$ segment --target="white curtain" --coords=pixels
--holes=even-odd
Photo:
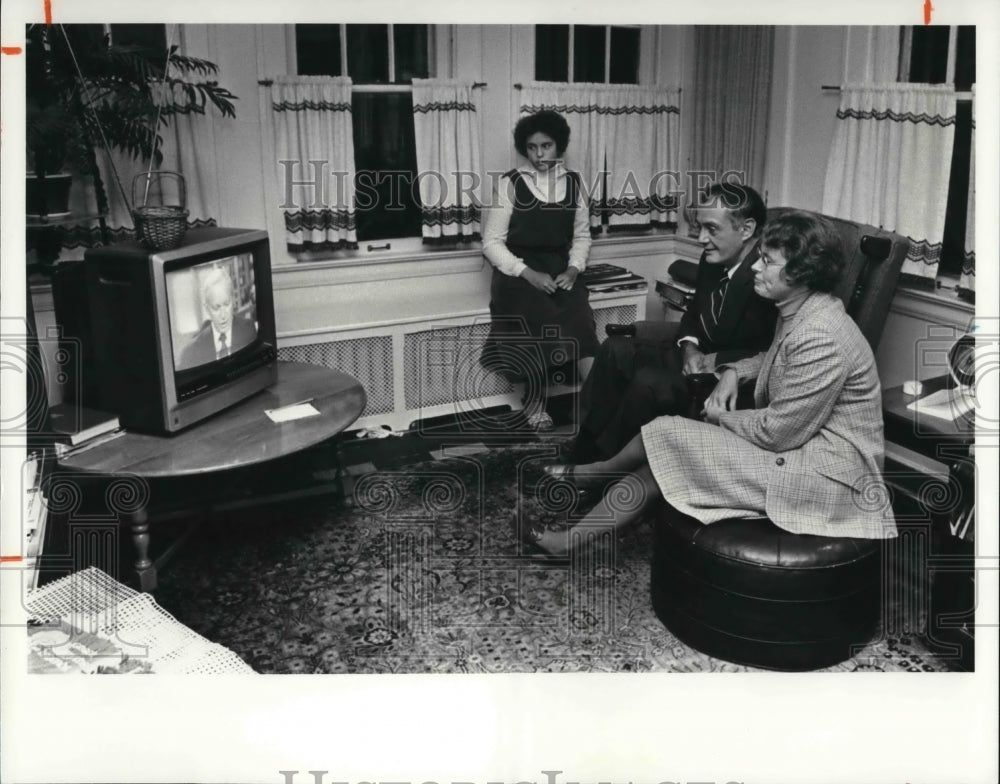
[[[873,224],[909,237],[910,249],[902,271],[908,276],[935,280],[944,230],[955,125],[956,103],[954,87],[899,83],[888,85],[846,85],[842,87],[837,126],[827,168],[822,211],[836,217]]]
[[[720,25],[700,26],[694,28],[695,71],[691,102],[697,132],[692,141],[692,161],[694,170],[713,173],[716,177],[737,173],[742,183],[755,188],[763,187],[773,75],[774,26]]]
[[[976,103],[974,85],[972,91],[972,132],[970,150],[970,169],[965,239],[965,253],[959,283],[959,288],[971,292],[975,292],[975,150],[976,140],[975,109]]]
[[[414,78],[412,82],[414,123],[423,242],[427,244],[449,244],[480,239],[479,173],[480,169],[480,127],[475,91],[470,84],[456,81]]]
[[[109,208],[104,218],[107,236],[103,237],[98,216],[100,210],[93,178],[75,177],[71,193],[70,210],[81,220],[61,227],[63,247],[60,257],[65,260],[82,259],[87,248],[134,239],[134,223],[130,209],[146,204],[181,204],[181,195],[176,178],[151,176],[134,183],[135,178],[150,171],[149,160],[136,160],[121,152],[97,149],[95,153],[99,175]],[[219,195],[213,175],[217,170],[214,152],[215,122],[225,122],[209,104],[204,115],[194,112],[170,114],[167,127],[160,127],[162,160],[156,169],[179,173],[184,179],[184,205],[188,210],[188,228],[216,225],[220,210]],[[166,28],[168,46],[183,42],[178,25],[168,24]],[[133,184],[139,198],[137,204],[133,194]],[[151,187],[145,187],[147,179]]]
[[[129,209],[145,204],[184,205],[188,210],[188,228],[216,225],[220,199],[213,179],[209,174],[216,171],[214,152],[212,116],[191,113],[172,115],[169,126],[161,130],[163,160],[148,178],[151,188],[145,189],[149,160],[136,160],[117,150],[109,153],[101,149],[96,151],[98,169],[108,205],[108,211],[104,218],[107,231],[107,242],[114,243],[134,239],[133,219]],[[86,249],[104,244],[98,218],[99,208],[93,178],[76,177],[72,188],[70,210],[81,220],[61,227],[63,248],[59,258],[65,260],[82,259]],[[184,196],[182,200],[177,178],[157,175],[161,171],[173,172],[183,176]]]
[[[599,208],[603,193],[603,180],[605,168],[604,115],[600,110],[603,102],[604,85],[586,83],[566,84],[551,82],[535,82],[525,85],[521,90],[519,111],[522,117],[545,109],[556,111],[564,116],[570,127],[570,139],[565,158],[566,167],[581,174],[584,191],[590,202],[590,221],[592,230],[599,229],[601,222]]]
[[[288,250],[292,252],[357,248],[354,184],[355,176],[351,91],[352,81],[347,77],[284,76],[275,78],[270,87],[270,103],[279,190],[284,217]]]
[[[606,197],[610,230],[621,227],[646,227],[653,226],[677,228],[677,196],[683,185],[679,181],[679,88],[669,88],[614,85],[606,87],[600,96],[599,113],[603,120],[602,134],[608,171]]]

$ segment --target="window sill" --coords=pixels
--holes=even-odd
[[[340,266],[348,266],[352,264],[385,263],[413,260],[419,258],[441,258],[467,255],[471,253],[481,254],[481,242],[475,241],[462,245],[457,248],[443,248],[415,243],[418,238],[404,238],[393,240],[373,240],[358,243],[364,245],[385,242],[396,243],[401,247],[397,250],[372,252],[361,249],[349,251],[344,250],[302,254],[293,261],[285,262],[277,266],[317,265],[323,263]],[[603,233],[593,238],[593,247],[614,246],[635,243],[645,243],[660,242],[666,239],[686,239],[675,230],[657,229],[633,233],[625,232]]]
[[[412,246],[383,252],[343,251],[305,255],[298,261],[287,261],[272,266],[276,288],[296,288],[313,285],[317,279],[329,280],[331,271],[342,271],[348,280],[355,281],[418,277],[468,272],[480,269],[485,262],[480,242],[474,242],[459,248],[442,249],[431,246]],[[673,231],[654,230],[636,234],[618,233],[594,238],[591,254],[607,249],[661,245],[664,241],[676,241],[683,238]]]
[[[404,252],[333,258],[327,257],[321,259],[276,265],[271,268],[275,290],[307,288],[320,285],[328,285],[334,280],[338,283],[354,283],[468,273],[480,270],[486,262],[477,242],[474,247],[460,250],[425,250],[421,252]]]
[[[891,305],[892,312],[902,315],[917,318],[930,324],[943,324],[966,328],[976,313],[975,305],[961,299],[953,289],[939,289],[929,290],[900,283]]]
[[[940,276],[936,280],[934,289],[924,288],[910,284],[905,281],[900,282],[897,292],[905,292],[908,296],[937,304],[945,304],[957,306],[974,313],[975,305],[966,301],[959,296],[957,291],[958,277]]]

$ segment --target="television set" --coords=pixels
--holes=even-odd
[[[116,414],[125,428],[154,433],[174,433],[239,402],[273,384],[277,377],[276,336],[268,238],[266,231],[215,227],[188,230],[180,247],[156,252],[131,242],[87,250],[84,260],[85,296],[89,327],[83,352],[90,399],[83,403]]]

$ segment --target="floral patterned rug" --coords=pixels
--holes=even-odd
[[[727,672],[753,670],[706,656],[679,642],[654,615],[649,598],[651,531],[647,523],[619,533],[612,545],[591,551],[572,566],[541,562],[522,554],[514,531],[518,515],[559,527],[578,512],[575,497],[556,493],[541,480],[541,467],[557,450],[545,442],[498,449],[474,448],[393,470],[373,470],[357,475],[345,499],[328,496],[228,516],[201,528],[161,574],[156,600],[177,619],[208,639],[230,648],[260,673]],[[915,635],[880,639],[831,671],[943,671],[949,668]]]

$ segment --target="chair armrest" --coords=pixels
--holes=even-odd
[[[636,328],[635,323],[625,324],[610,323],[605,326],[605,333],[610,337],[619,336],[634,337],[636,333]]]
[[[646,320],[635,322],[631,324],[609,324],[605,326],[605,331],[608,336],[622,336],[631,337],[651,342],[675,343],[679,322],[656,321]]]

